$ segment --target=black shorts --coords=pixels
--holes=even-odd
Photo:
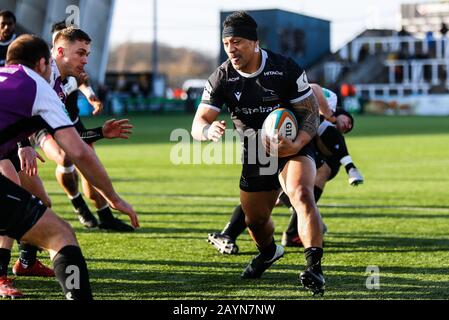
[[[86,129],[80,118],[78,118],[78,122],[77,120],[74,124],[74,126],[78,133],[80,133],[86,130]]]
[[[17,173],[21,171],[21,168],[20,159],[18,155],[18,148],[15,148],[12,152],[8,153],[8,155],[3,159],[7,159],[10,160],[14,167]]]
[[[330,156],[332,157],[325,157],[325,163],[330,167],[331,171],[331,173],[327,181],[329,181],[333,179],[338,173],[341,166],[341,164],[338,158],[334,156]]]
[[[14,239],[19,240],[32,228],[43,215],[47,209],[40,200],[29,193],[5,177],[0,174],[0,236],[7,236]]]
[[[263,166],[256,164],[243,164],[242,172],[240,180],[240,190],[247,192],[265,192],[277,190],[281,188],[278,175],[283,169],[288,161],[298,156],[305,156],[309,158],[315,162],[318,153],[315,147],[314,143],[311,142],[302,148],[298,154],[291,156],[283,158],[278,159],[279,161],[276,172],[275,174],[267,175],[261,174],[261,170]]]
[[[338,173],[341,165],[339,159],[335,156],[325,156],[321,153],[319,152],[317,153],[316,162],[316,166],[318,170],[323,164],[327,164],[329,167],[331,171],[329,178],[326,180],[328,181],[332,180]]]

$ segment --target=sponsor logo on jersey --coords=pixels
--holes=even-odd
[[[230,78],[229,77],[228,82],[235,82],[240,80],[240,77],[235,77],[234,78]]]
[[[265,107],[267,106],[251,107],[241,107],[243,108],[236,107],[234,111],[234,113],[239,114],[249,115],[258,114],[270,113],[280,107],[280,105],[274,105],[276,106]]]
[[[242,93],[243,92],[235,92],[234,94],[238,101],[240,101],[240,100]]]
[[[283,72],[279,71],[266,71],[268,72],[264,72],[264,76],[283,76],[284,74]]]

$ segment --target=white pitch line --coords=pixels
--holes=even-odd
[[[326,204],[319,204],[319,207],[328,208],[350,208],[355,209],[359,208],[364,209],[387,209],[406,210],[417,211],[434,212],[438,212],[449,213],[449,207],[430,207],[408,206],[380,205],[363,205],[339,203],[328,203]],[[237,204],[241,200],[237,197],[215,196],[204,196],[182,195],[167,194],[129,193],[123,193],[124,195],[133,196],[151,197],[158,198],[182,199],[186,199],[194,201],[217,201],[232,202]]]
[[[341,208],[354,208],[371,209],[387,209],[406,210],[417,211],[436,212],[440,212],[449,213],[449,208],[445,207],[429,207],[409,206],[405,206],[383,205],[364,205],[344,204],[327,204],[323,205],[319,205],[320,207]]]

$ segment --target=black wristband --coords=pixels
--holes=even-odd
[[[104,138],[103,133],[103,128],[101,127],[97,127],[99,128],[85,130],[79,133],[82,140],[88,144],[94,143],[95,142],[103,138]]]
[[[29,139],[25,139],[17,143],[18,147],[18,148],[31,147],[31,143],[30,143]]]

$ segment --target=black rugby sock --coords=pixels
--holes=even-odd
[[[20,254],[19,259],[22,266],[26,268],[31,267],[35,264],[37,258],[37,254],[38,248],[34,246],[26,244],[19,243]]]
[[[10,263],[11,255],[11,250],[7,249],[0,248],[0,277],[7,276],[9,263]]]
[[[88,207],[86,203],[81,194],[80,192],[76,197],[71,199],[72,204],[73,206],[76,210],[83,209]]]
[[[114,217],[111,210],[109,206],[106,207],[102,209],[98,210],[97,209],[97,213],[101,222],[110,221],[114,219]]]
[[[350,169],[355,168],[356,168],[354,164],[352,162],[348,164],[345,166],[345,169],[348,174],[349,174]]]
[[[86,263],[80,248],[76,246],[66,246],[57,253],[53,261],[53,264],[56,277],[62,288],[67,300],[93,300],[89,279],[88,271]]]
[[[241,205],[238,205],[234,210],[233,214],[229,222],[226,226],[222,232],[223,234],[227,235],[232,239],[235,241],[238,236],[246,229],[245,215]]]
[[[307,262],[307,269],[311,269],[314,272],[323,274],[322,273],[321,265],[321,261],[323,254],[323,249],[318,247],[311,247],[304,250],[305,257]]]
[[[270,244],[266,247],[262,248],[258,247],[258,249],[261,255],[264,259],[265,260],[271,260],[274,256],[276,252],[276,246],[274,238],[273,238]]]

